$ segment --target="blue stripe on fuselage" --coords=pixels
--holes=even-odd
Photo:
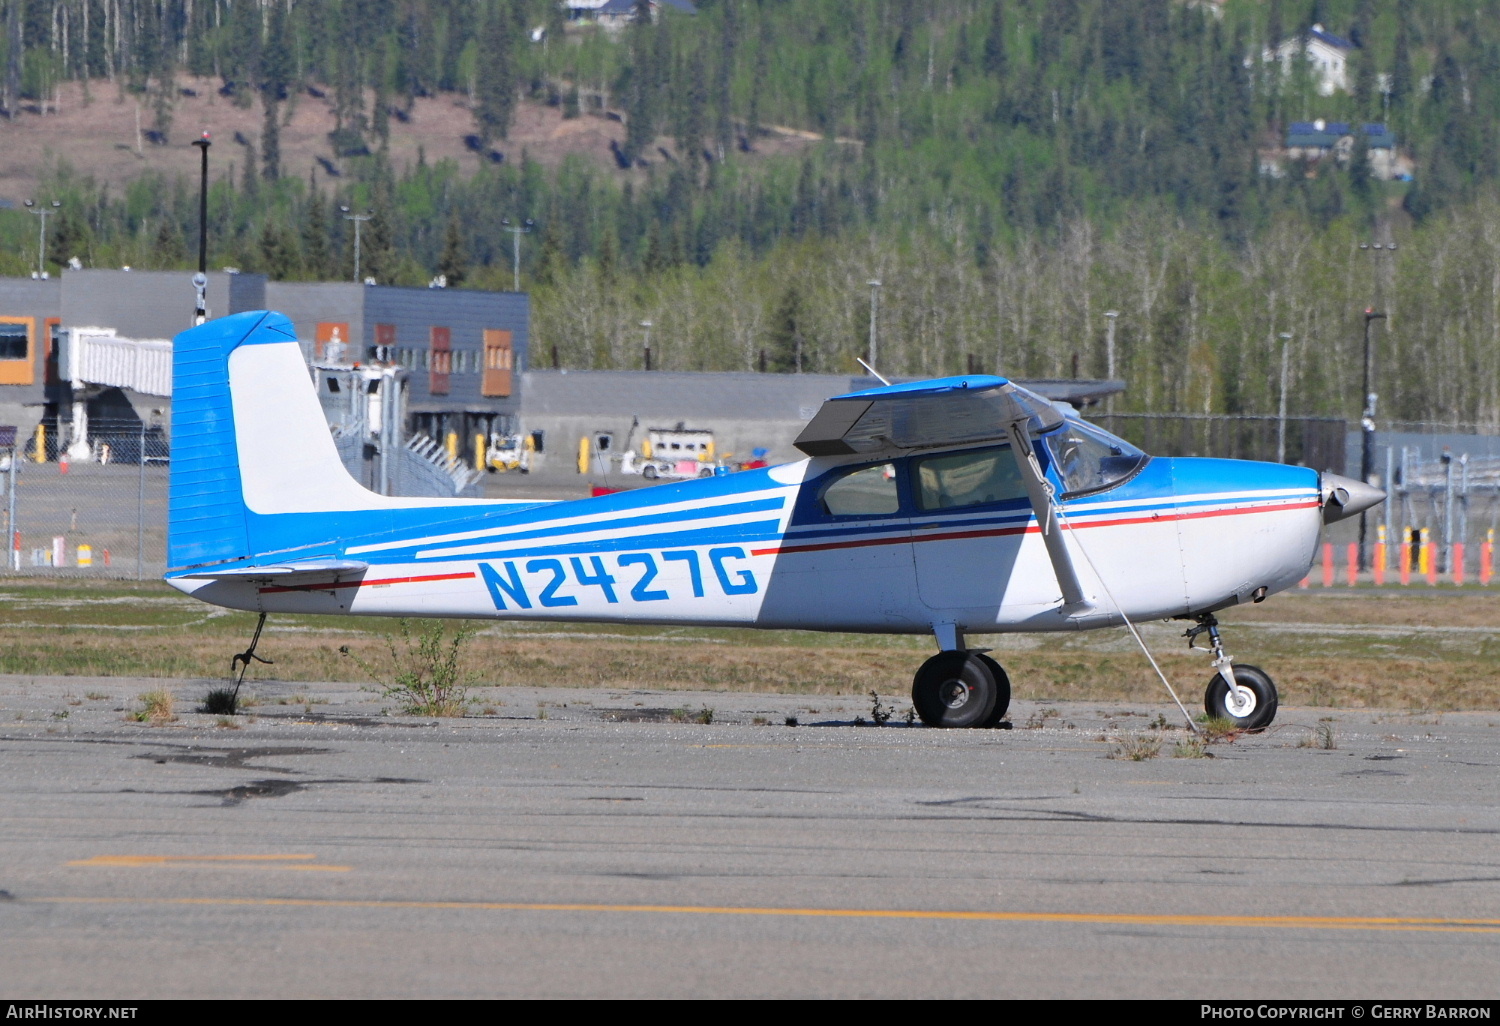
[[[758,492],[781,491],[789,487],[769,477],[767,468],[577,500],[516,504],[433,506],[402,509],[263,515],[246,510],[254,559],[219,563],[220,568],[343,554],[369,546],[379,548],[357,557],[374,565],[410,561],[410,554],[419,548],[435,548],[432,539],[472,533],[529,530],[535,535],[551,535],[546,523],[585,517],[598,519],[575,529],[605,531],[621,525],[620,515],[644,512],[674,504],[732,499]],[[725,515],[726,506],[705,505],[673,513],[654,514],[662,523]],[[760,500],[766,510],[778,509],[786,502],[783,495]],[[188,569],[175,567],[168,577],[184,576]],[[482,537],[471,544],[487,544]],[[750,507],[754,500],[736,505]],[[575,530],[571,525],[556,532]]]

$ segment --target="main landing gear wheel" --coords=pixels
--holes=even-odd
[[[1237,687],[1233,694],[1221,674],[1215,674],[1208,685],[1205,697],[1205,710],[1210,717],[1226,719],[1240,730],[1255,730],[1268,726],[1274,718],[1278,704],[1277,690],[1271,678],[1257,667],[1237,663],[1233,669]]]
[[[992,726],[1009,706],[1009,680],[996,662],[978,653],[951,651],[933,656],[919,668],[914,678],[912,692],[913,705],[925,725],[934,727],[953,728]]]
[[[996,680],[997,686],[995,707],[986,721],[979,725],[984,728],[994,728],[1003,720],[1007,712],[1011,694],[1011,688],[1008,676],[1002,666],[986,654],[976,652],[971,655],[984,663]]]

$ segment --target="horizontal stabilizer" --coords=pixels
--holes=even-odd
[[[244,565],[205,570],[179,575],[186,578],[219,580],[293,582],[306,577],[326,577],[330,575],[355,574],[368,570],[368,564],[362,561],[338,559],[309,559],[272,564],[249,566]]]

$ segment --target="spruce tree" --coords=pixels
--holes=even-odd
[[[262,270],[273,280],[279,281],[292,279],[298,276],[299,262],[294,237],[273,219],[268,218],[262,229],[258,242]]]
[[[1394,108],[1404,110],[1413,90],[1414,80],[1408,24],[1409,18],[1409,4],[1405,2],[1398,5],[1398,24],[1394,50],[1389,89],[1390,100]]]
[[[467,277],[468,258],[464,244],[461,224],[456,212],[449,220],[445,234],[444,248],[439,263],[439,273],[445,278],[447,286],[455,288],[461,286]]]
[[[185,264],[187,257],[185,242],[180,229],[174,220],[169,217],[161,220],[153,245],[152,264],[159,269],[173,269]]]
[[[256,142],[252,139],[245,142],[245,161],[243,171],[242,188],[247,197],[253,201],[259,196],[258,186],[259,176]]]
[[[557,233],[549,222],[543,229],[538,255],[533,269],[532,278],[536,286],[545,288],[555,284],[557,277],[563,269],[565,258]]]
[[[497,139],[506,139],[513,117],[518,79],[515,57],[514,27],[508,4],[501,3],[492,7],[486,19],[479,41],[476,75],[476,104],[474,119],[482,147],[486,149]]]
[[[279,179],[281,171],[280,144],[279,104],[273,97],[271,92],[267,90],[265,102],[261,157],[263,166],[262,175],[267,182]]]
[[[307,211],[303,220],[302,243],[305,270],[314,281],[339,277],[332,266],[326,205],[314,178],[310,183]]]
[[[767,366],[768,370],[779,373],[801,373],[803,368],[805,338],[803,300],[797,284],[793,281],[783,294],[772,321]]]
[[[623,148],[625,159],[630,162],[638,160],[656,138],[660,114],[658,92],[660,83],[666,78],[665,70],[659,62],[661,57],[659,42],[664,38],[662,31],[665,26],[653,26],[650,19],[649,3],[639,0],[629,29],[630,61],[629,83],[627,89],[626,138]]]
[[[1007,71],[1008,56],[1005,20],[1005,0],[992,0],[990,25],[984,46],[983,66],[985,73],[998,79],[1003,80]]]

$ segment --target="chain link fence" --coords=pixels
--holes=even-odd
[[[1483,544],[1492,544],[1500,522],[1500,457],[1448,452],[1434,458],[1425,458],[1412,447],[1387,447],[1385,456],[1389,486],[1384,518],[1387,538],[1393,546],[1407,541],[1408,560],[1419,559],[1415,546],[1427,541],[1434,545],[1438,571],[1450,574],[1461,565],[1460,573],[1472,574],[1483,557]]]
[[[166,534],[170,460],[168,440],[162,431],[136,422],[114,425],[92,421],[87,449],[75,449],[55,430],[24,438],[10,438],[0,429],[0,526],[4,526],[5,572],[22,575],[149,579],[160,577],[166,571]],[[451,459],[431,441],[419,452],[411,445],[393,450],[387,482],[377,482],[373,471],[381,457],[359,439],[341,436],[334,440],[349,473],[366,486],[388,485],[390,494],[445,497],[477,495],[476,474]]]
[[[47,439],[43,462],[37,461],[35,439],[20,439],[0,452],[0,485],[4,490],[0,511],[5,529],[7,570],[12,574],[143,579],[162,576],[166,568],[166,535],[169,462],[167,446],[161,434],[138,424],[114,428],[95,424],[91,429],[88,459],[69,460],[67,447]]]

